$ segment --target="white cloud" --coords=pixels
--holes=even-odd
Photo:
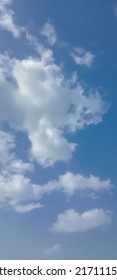
[[[52,166],[55,162],[60,160],[67,161],[71,158],[72,154],[76,147],[77,143],[72,143],[68,141],[66,134],[82,129],[87,125],[99,123],[107,109],[105,103],[98,92],[92,91],[86,94],[84,89],[77,80],[77,76],[71,78],[71,81],[65,78],[61,67],[55,63],[52,51],[43,47],[38,46],[39,42],[35,38],[29,36],[27,39],[41,56],[37,58],[30,57],[20,60],[15,58],[11,58],[6,54],[0,54],[0,120],[2,123],[7,122],[12,129],[22,131],[26,133],[31,144],[30,153],[30,158],[36,161],[44,167],[48,166]],[[69,195],[74,195],[76,191],[87,190],[95,192],[105,189],[109,189],[111,185],[110,180],[102,181],[98,178],[92,175],[88,177],[78,174],[75,175],[69,172],[59,177],[58,181],[49,182],[44,185],[39,185],[33,184],[29,178],[23,175],[27,172],[32,171],[33,167],[30,162],[25,162],[14,155],[15,139],[13,135],[0,131],[2,142],[0,150],[2,169],[0,180],[1,205],[7,205],[13,207],[13,209],[22,213],[41,207],[40,201],[42,197],[55,191],[61,191]]]
[[[51,50],[44,49],[40,58],[33,58],[31,57],[21,60],[13,58],[9,58],[3,55],[0,56],[0,63],[2,66],[1,70],[0,87],[1,92],[0,99],[0,117],[1,121],[7,121],[12,128],[26,132],[27,136],[31,143],[31,148],[30,153],[31,157],[44,167],[53,165],[55,162],[60,160],[67,161],[72,157],[72,154],[78,143],[69,143],[66,136],[66,132],[71,133],[83,128],[87,125],[99,123],[102,119],[103,114],[107,111],[107,108],[99,93],[92,90],[89,94],[86,95],[85,90],[76,79],[73,85],[73,78],[71,83],[64,76],[61,66],[58,66],[54,61]]]
[[[19,26],[15,23],[14,17],[14,13],[10,8],[9,10],[8,5],[12,4],[13,1],[11,0],[0,0],[0,28],[11,32],[15,38],[18,38],[23,30],[24,30],[24,28]]]
[[[0,132],[0,142],[1,140],[0,149],[0,160],[1,168],[7,171],[7,172],[18,173],[24,173],[28,171],[33,171],[33,167],[32,163],[26,162],[22,161],[24,160],[19,159],[15,156],[14,149],[16,147],[15,138],[13,134],[7,132],[1,131]]]
[[[57,183],[60,188],[67,194],[70,196],[75,194],[75,192],[80,191],[86,191],[99,192],[103,190],[107,190],[111,189],[111,183],[110,179],[103,181],[101,181],[99,177],[95,177],[94,175],[89,175],[91,176],[86,177],[81,174],[74,174],[71,172],[67,172],[67,173],[59,177],[59,179]]]
[[[43,206],[39,203],[32,203],[24,205],[18,204],[15,205],[11,203],[12,207],[13,205],[14,210],[20,213],[26,213],[31,211],[35,209],[42,208]]]
[[[63,175],[59,176],[58,180],[50,181],[46,184],[39,187],[38,190],[38,195],[40,198],[44,196],[46,194],[50,194],[56,191],[61,192],[62,192],[70,197],[71,196],[75,195],[76,192],[80,192],[91,195],[92,194],[96,193],[96,194],[101,192],[103,191],[107,191],[111,190],[112,186],[110,179],[103,181],[99,178],[92,175],[91,175],[88,177],[86,177],[81,174],[73,174],[72,172],[68,172]]]
[[[64,175],[60,176],[58,181],[51,181],[44,185],[33,184],[29,178],[22,174],[31,168],[30,163],[22,163],[22,168],[17,159],[17,163],[12,169],[11,166],[13,166],[12,162],[3,169],[1,170],[0,181],[0,204],[13,207],[13,209],[21,213],[30,211],[33,209],[42,207],[41,200],[45,195],[49,195],[56,191],[58,192],[62,192],[70,196],[74,195],[76,192],[81,191],[85,193],[88,192],[99,192],[102,190],[110,190],[111,186],[110,180],[102,181],[98,178],[92,175],[88,178],[84,177],[79,174],[75,175],[69,172]],[[20,164],[22,162],[19,160]]]
[[[74,48],[74,51],[70,53],[71,57],[72,57],[76,64],[81,65],[88,66],[86,67],[91,67],[93,63],[94,57],[95,57],[94,54],[90,53],[92,52],[86,51],[82,48]]]
[[[33,184],[29,178],[23,175],[26,173],[33,170],[33,165],[29,162],[25,162],[15,156],[14,147],[15,149],[15,138],[12,134],[0,131],[1,143],[0,155],[1,163],[0,188],[0,204],[5,206],[12,207],[16,211],[23,213],[30,211],[33,209],[42,207],[42,204],[40,202],[42,198],[46,195],[52,194],[54,191],[62,192],[70,196],[74,195],[78,191],[100,192],[102,190],[107,190],[111,188],[111,184],[110,180],[102,181],[99,178],[92,175],[88,177],[83,177],[85,176],[79,174],[75,174],[68,172],[63,175],[59,176],[58,181],[51,181],[44,185]]]
[[[28,44],[34,48],[38,54],[42,54],[43,50],[44,52],[44,47],[39,41],[37,38],[38,37],[36,37],[27,31],[25,35],[26,35],[26,37]]]
[[[65,212],[58,215],[57,220],[53,225],[53,231],[58,233],[61,232],[73,233],[74,232],[83,232],[89,230],[93,230],[93,229],[107,225],[111,222],[111,216],[109,212],[102,209],[93,209],[85,212],[81,214],[82,213],[77,212],[73,209],[68,209],[70,210],[66,210]]]
[[[42,207],[41,200],[45,195],[49,195],[56,191],[58,192],[62,192],[70,196],[74,195],[77,191],[99,192],[102,190],[108,190],[111,188],[111,184],[110,180],[102,181],[99,178],[92,175],[88,177],[84,177],[83,175],[79,174],[75,174],[68,172],[63,175],[59,176],[58,180],[50,181],[46,185],[33,184],[30,178],[26,177],[24,174],[33,170],[33,166],[30,162],[26,162],[16,157],[15,152],[14,153],[16,147],[15,142],[15,138],[12,134],[4,132],[5,131],[0,131],[1,144],[0,149],[1,170],[0,181],[0,206],[12,207],[16,211],[23,213],[28,212],[34,209]]]
[[[41,34],[46,37],[48,41],[51,46],[55,44],[57,39],[57,37],[54,25],[52,23],[48,22],[46,22],[43,27],[41,31]]]
[[[33,209],[42,206],[38,203],[29,203],[30,201],[34,202],[37,198],[37,192],[38,186],[34,184],[32,184],[30,179],[24,176],[23,174],[33,170],[33,165],[30,163],[17,158],[14,151],[16,145],[15,144],[15,138],[12,134],[4,132],[5,131],[0,131],[0,142],[1,140],[0,149],[0,165],[1,169],[0,180],[0,204],[3,205],[8,206],[12,206],[16,211],[21,212],[27,212]]]
[[[28,171],[33,171],[33,166],[32,164],[28,162],[24,162],[20,159],[15,159],[15,158],[11,161],[10,162],[7,168],[7,170],[10,172],[16,173],[20,173],[20,174],[24,173]]]
[[[50,247],[45,249],[44,252],[45,256],[46,255],[54,254],[59,252],[61,248],[61,245],[59,244],[54,244],[54,245]]]
[[[69,141],[67,137],[67,133],[75,133],[77,130],[82,129],[87,125],[94,124],[98,124],[102,119],[103,114],[107,111],[107,107],[99,92],[90,89],[88,95],[77,79],[77,75],[73,75],[67,80],[63,73],[62,66],[56,64],[52,50],[44,47],[37,38],[26,31],[26,29],[15,24],[14,15],[13,11],[8,7],[12,2],[12,0],[0,0],[0,28],[11,32],[15,38],[19,37],[24,30],[26,38],[29,45],[33,47],[39,55],[35,58],[30,56],[23,59],[13,58],[6,54],[0,54],[0,120],[3,125],[5,121],[14,131],[26,132],[31,145],[29,153],[30,160],[35,160],[44,167],[51,166],[56,162],[61,160],[66,162],[70,160],[77,144]],[[34,184],[31,180],[25,173],[33,170],[33,165],[29,162],[25,162],[17,157],[14,152],[15,144],[15,138],[12,134],[0,131],[1,144],[0,149],[0,161],[1,165],[0,184],[0,205],[12,208],[19,213],[25,213],[43,206],[40,202],[44,195],[50,194],[55,191],[60,191],[70,196],[74,195],[76,191],[82,191],[86,190],[96,192],[105,189],[110,189],[111,185],[110,180],[102,181],[97,177],[93,176],[85,177],[80,174],[73,175],[70,171],[59,177],[58,181],[49,182],[44,185]],[[71,209],[58,216],[57,222],[53,225],[53,229],[57,232],[62,231],[72,232],[73,231],[82,231],[94,228],[110,222],[110,215],[102,209],[96,209],[80,214]],[[84,65],[89,67],[93,64],[94,55],[81,49],[76,48],[71,55],[77,64]],[[53,46],[57,39],[55,28],[51,23],[46,22],[41,32],[48,40],[49,44]],[[56,244],[45,250],[45,254],[50,254],[60,251],[60,244]]]
[[[33,184],[30,179],[22,174],[31,168],[30,164],[22,162],[22,168],[19,164],[12,168],[12,161],[7,167],[1,170],[0,181],[0,204],[12,207],[15,210],[22,213],[30,211],[33,209],[42,207],[41,200],[43,197],[51,194],[54,192],[62,192],[70,196],[74,195],[76,192],[81,191],[85,193],[88,192],[99,192],[102,190],[107,190],[111,188],[110,180],[102,181],[98,178],[93,176],[86,178],[79,174],[75,175],[71,173],[67,173],[64,175],[60,176],[58,181],[51,181],[44,185]],[[19,161],[21,164],[20,160]]]
[[[43,206],[39,203],[37,203],[38,198],[37,194],[39,186],[35,184],[32,183],[31,180],[23,175],[15,173],[15,174],[3,170],[3,171],[0,176],[0,204],[6,206],[12,207],[15,210],[19,212],[27,212],[32,210],[33,209],[42,207]]]

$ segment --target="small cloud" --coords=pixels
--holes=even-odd
[[[41,31],[41,34],[47,38],[48,42],[51,46],[55,44],[57,39],[56,33],[54,25],[49,22],[46,22],[43,27]]]
[[[56,253],[60,251],[61,247],[61,245],[60,244],[56,244],[50,247],[45,249],[44,251],[44,255],[48,255]]]
[[[70,53],[71,57],[72,57],[76,64],[80,65],[84,66],[83,65],[90,68],[92,66],[94,58],[95,57],[91,52],[87,51],[86,51],[82,48],[74,48],[74,51]]]
[[[35,209],[37,209],[42,207],[44,206],[39,203],[29,203],[31,204],[22,205],[18,204],[14,205],[11,205],[15,207],[13,207],[14,209],[14,210],[18,212],[23,214],[24,213],[30,212],[31,211]]]
[[[93,229],[107,225],[111,222],[111,219],[110,212],[102,209],[93,209],[85,212],[81,214],[73,209],[68,209],[70,210],[66,210],[65,212],[58,215],[57,220],[53,225],[52,230],[57,233],[62,232],[70,233],[77,232],[84,232],[88,230],[93,230]]]

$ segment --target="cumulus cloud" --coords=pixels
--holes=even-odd
[[[94,54],[90,53],[92,52],[86,51],[82,48],[74,48],[74,49],[70,54],[73,59],[74,60],[76,64],[81,65],[83,65],[87,67],[91,67],[93,63],[94,57],[95,57]]]
[[[35,202],[37,198],[37,190],[38,186],[34,184],[32,184],[30,179],[24,175],[26,173],[33,170],[33,165],[29,162],[25,162],[22,160],[16,157],[14,150],[16,145],[15,144],[15,137],[11,133],[3,132],[5,131],[0,131],[0,138],[1,142],[0,149],[0,165],[1,169],[0,180],[0,205],[3,206],[8,206],[13,207],[16,211],[21,212],[27,212],[38,207],[41,207],[41,204]]]
[[[86,177],[81,174],[75,174],[71,172],[68,172],[63,175],[60,175],[58,179],[58,180],[51,181],[44,185],[40,186],[40,187],[38,190],[38,194],[41,198],[42,197],[46,194],[50,194],[53,192],[57,191],[62,192],[70,197],[71,196],[75,195],[76,192],[80,192],[92,194],[90,193],[99,193],[102,191],[108,191],[111,189],[112,185],[110,179],[104,181],[100,180],[100,178],[93,175],[91,175],[88,177]]]
[[[75,132],[79,129],[83,129],[87,125],[99,123],[102,119],[103,114],[107,111],[106,105],[98,91],[93,90],[86,95],[85,90],[77,80],[73,86],[73,79],[71,83],[65,78],[61,66],[56,64],[51,54],[51,50],[44,50],[40,58],[36,58],[30,57],[20,60],[1,55],[0,62],[2,66],[1,70],[0,87],[1,92],[0,99],[1,121],[7,121],[12,128],[26,132],[31,145],[30,156],[40,164],[45,167],[48,166],[52,166],[55,162],[60,160],[67,161],[72,157],[72,154],[78,143],[70,143],[66,137],[67,133]],[[6,66],[6,59],[7,61],[7,69]],[[6,94],[4,97],[4,91]]]
[[[99,178],[92,175],[88,177],[83,177],[85,176],[79,174],[75,174],[68,172],[63,175],[59,176],[58,180],[50,181],[44,185],[34,184],[29,177],[26,176],[26,174],[33,170],[33,166],[30,162],[26,162],[16,157],[14,150],[15,150],[15,138],[12,134],[0,131],[1,144],[0,149],[0,161],[1,165],[0,184],[0,206],[11,207],[16,211],[21,213],[25,213],[30,211],[34,209],[42,207],[41,201],[44,196],[52,194],[54,192],[62,192],[70,196],[74,195],[78,191],[100,192],[102,190],[107,190],[111,188],[111,184],[110,180],[102,181]]]
[[[33,166],[32,164],[28,162],[24,162],[20,159],[13,158],[11,162],[10,160],[10,162],[7,169],[9,172],[19,173],[20,174],[24,173],[28,171],[33,171]]]
[[[48,41],[51,46],[54,45],[57,39],[56,31],[54,25],[48,21],[48,22],[45,23],[41,31],[41,34],[46,37]]]
[[[0,164],[2,169],[7,170],[7,172],[20,173],[24,173],[28,171],[33,171],[33,167],[32,163],[26,162],[25,162],[22,160],[17,158],[14,152],[14,150],[16,146],[15,140],[15,136],[13,134],[0,130],[0,138],[1,142],[0,147]]]
[[[6,53],[0,55],[0,121],[3,127],[6,122],[14,133],[18,131],[26,133],[31,146],[28,154],[29,162],[25,162],[17,157],[14,152],[15,144],[15,137],[10,133],[0,131],[1,144],[0,149],[0,162],[1,166],[0,183],[0,206],[12,207],[16,212],[25,213],[43,206],[40,202],[44,195],[50,194],[56,191],[60,191],[70,196],[74,195],[78,191],[82,191],[87,190],[95,192],[105,189],[110,189],[111,185],[110,180],[102,181],[97,177],[93,176],[85,177],[80,174],[74,174],[68,171],[66,174],[59,176],[58,180],[50,181],[44,185],[34,184],[27,174],[34,169],[31,162],[35,161],[43,167],[52,166],[58,161],[68,162],[71,158],[77,146],[77,142],[72,142],[68,139],[68,135],[82,129],[91,124],[95,125],[102,121],[102,117],[106,113],[108,109],[107,105],[102,98],[100,93],[94,89],[86,90],[77,78],[77,74],[72,73],[68,80],[64,74],[62,67],[56,63],[52,49],[44,47],[36,37],[29,32],[15,24],[13,12],[7,6],[12,3],[12,0],[0,0],[0,27],[11,32],[16,38],[20,36],[21,32],[25,30],[26,42],[39,54],[36,56],[31,56],[20,59],[15,57],[11,57]],[[55,44],[57,38],[54,26],[50,23],[46,22],[41,32],[47,39],[51,46]],[[90,53],[83,52],[83,50],[78,54],[82,57],[79,64],[84,64],[89,67],[92,64],[93,58]],[[54,252],[60,249],[58,243],[51,248],[48,248],[48,253]]]
[[[5,170],[4,169],[1,173],[0,178],[0,191],[1,195],[0,198],[0,202],[1,206],[4,206],[11,207],[15,210],[22,213],[25,212],[31,211],[33,209],[42,207],[42,205],[41,204],[37,202],[38,198],[37,193],[38,189],[38,185],[33,184],[29,178],[21,174],[16,173],[8,172]]]
[[[21,213],[25,213],[30,211],[34,209],[42,207],[41,201],[43,197],[49,195],[54,193],[52,192],[62,192],[70,196],[74,195],[78,191],[100,192],[102,190],[108,190],[111,188],[111,184],[110,180],[102,181],[99,178],[92,175],[88,177],[84,177],[83,175],[79,174],[73,174],[72,172],[68,172],[63,175],[59,176],[58,180],[50,181],[44,185],[34,184],[28,176],[27,178],[27,173],[33,171],[33,167],[32,163],[28,162],[24,162],[23,160],[16,157],[15,152],[16,145],[15,142],[15,137],[11,133],[0,131],[1,144],[0,149],[0,162],[1,166],[0,183],[0,205],[3,206],[12,208],[16,211]]]
[[[78,212],[73,209],[68,209],[70,210],[67,210],[63,213],[59,214],[57,218],[57,221],[54,223],[52,228],[54,232],[58,233],[61,232],[71,233],[76,232],[83,232],[89,230],[93,230],[93,229],[107,225],[111,222],[111,215],[109,211],[106,211],[102,209],[94,209],[81,213]]]
[[[61,245],[59,244],[54,244],[53,246],[49,247],[44,250],[44,255],[48,255],[58,253],[60,251],[61,247]]]
[[[7,166],[1,170],[0,181],[0,204],[6,206],[4,205],[11,207],[15,210],[22,213],[30,211],[33,209],[42,207],[41,201],[44,196],[51,195],[55,192],[62,192],[67,195],[72,196],[77,192],[81,192],[86,193],[88,190],[89,194],[91,193],[100,192],[103,190],[110,190],[111,186],[110,180],[102,181],[98,178],[94,176],[90,176],[89,178],[84,177],[84,176],[79,174],[75,175],[71,173],[60,176],[58,181],[51,181],[44,185],[36,184],[32,183],[31,179],[22,173],[29,171],[31,167],[29,163],[22,162],[22,166],[18,164],[13,168],[11,168],[12,164],[12,160],[11,163]],[[21,164],[20,160],[19,161]],[[18,163],[18,159],[17,162]]]
[[[104,181],[100,180],[100,178],[93,175],[86,177],[81,174],[74,174],[71,172],[67,172],[67,173],[59,177],[59,179],[57,183],[60,188],[66,193],[70,196],[75,194],[75,192],[80,191],[86,191],[99,192],[102,190],[109,190],[111,187],[111,183],[110,179]]]
[[[0,28],[4,30],[10,31],[16,39],[17,38],[18,38],[23,30],[24,30],[24,28],[17,25],[15,22],[14,16],[14,12],[10,9],[9,8],[8,6],[11,4],[12,4],[13,0],[0,0]]]

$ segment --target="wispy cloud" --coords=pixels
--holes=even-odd
[[[59,214],[56,222],[54,223],[52,228],[54,232],[58,233],[63,232],[69,233],[78,232],[84,232],[88,230],[93,230],[93,229],[107,225],[111,222],[111,216],[110,212],[106,211],[102,209],[94,209],[81,213],[78,212],[73,209],[68,209],[70,210],[67,210],[63,213]]]
[[[117,18],[117,3],[115,3],[115,5],[113,7],[113,13]]]
[[[23,27],[17,25],[15,22],[14,12],[9,8],[9,5],[11,5],[13,1],[14,0],[0,0],[0,28],[4,30],[10,31],[13,35],[16,38],[20,37],[21,33],[24,29]]]
[[[92,66],[94,59],[95,55],[88,51],[86,51],[82,48],[73,48],[75,49],[71,52],[70,53],[71,56],[76,64],[88,67],[90,68]]]
[[[55,44],[57,39],[56,31],[54,25],[48,21],[48,22],[45,23],[41,31],[41,34],[47,38],[48,42],[51,46]]]
[[[52,246],[45,249],[44,251],[44,255],[48,255],[46,256],[51,255],[52,255],[59,252],[61,249],[61,245],[59,244],[56,244],[52,245]]]
[[[0,137],[1,141],[0,150],[0,164],[5,165],[10,162],[13,158],[14,156],[11,152],[15,146],[15,141],[14,136],[9,133],[3,132],[5,131],[0,131]]]

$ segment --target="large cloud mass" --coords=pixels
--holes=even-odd
[[[0,150],[0,166],[1,170],[0,179],[0,206],[11,207],[18,212],[23,213],[42,207],[41,201],[43,197],[56,191],[62,192],[68,196],[72,196],[77,192],[83,192],[96,193],[102,190],[108,190],[112,187],[110,179],[103,181],[99,178],[92,175],[86,177],[80,174],[76,174],[69,172],[59,176],[58,180],[49,181],[43,185],[32,183],[29,172],[33,171],[33,162],[35,161],[43,167],[50,167],[59,161],[69,162],[77,146],[76,140],[70,141],[68,135],[84,128],[89,125],[95,125],[102,121],[102,117],[107,110],[107,106],[99,92],[94,89],[86,89],[80,82],[76,73],[71,73],[71,77],[67,78],[61,65],[57,64],[52,49],[47,49],[39,40],[35,35],[25,28],[16,24],[14,18],[14,13],[9,7],[13,0],[0,0],[0,28],[11,32],[13,36],[17,39],[23,34],[27,48],[32,47],[33,51],[31,56],[26,56],[22,58],[16,57],[10,57],[8,53],[0,53],[0,121],[1,125],[0,136],[1,141]],[[72,209],[59,214],[56,222],[53,226],[54,231],[59,232],[64,232],[83,231],[95,228],[110,223],[110,215],[102,209],[94,209],[81,214]],[[80,66],[91,67],[95,56],[90,52],[88,52],[81,48],[75,48],[71,54],[75,62]],[[30,147],[28,153],[28,160],[26,162],[18,156],[18,148],[16,144],[15,135],[18,131],[25,133],[29,141]],[[41,31],[41,36],[45,36],[50,46],[58,43],[58,38],[54,27],[48,20],[44,25]],[[47,249],[46,253],[52,253],[60,250],[60,245],[56,244],[52,247]],[[36,56],[33,55],[36,50]]]
[[[70,143],[66,138],[67,133],[74,132],[82,128],[87,125],[99,123],[102,119],[102,116],[106,110],[105,104],[98,92],[92,91],[86,94],[84,89],[79,82],[71,83],[74,81],[67,80],[63,75],[61,67],[56,64],[51,56],[49,57],[48,53],[46,50],[40,58],[29,57],[22,60],[11,58],[5,55],[1,55],[0,60],[1,67],[0,88],[0,115],[1,121],[7,121],[12,128],[26,132],[31,143],[30,156],[43,166],[50,166],[59,160],[67,161],[71,158],[72,154],[76,147],[76,143]]]

